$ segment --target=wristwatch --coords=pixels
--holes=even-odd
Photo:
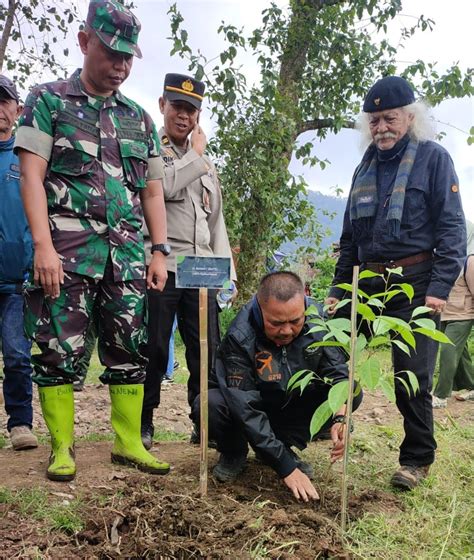
[[[152,255],[155,251],[160,251],[163,255],[168,256],[171,252],[171,248],[169,244],[160,243],[151,246],[151,251]]]

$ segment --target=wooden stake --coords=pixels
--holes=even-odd
[[[200,492],[201,496],[206,496],[208,487],[208,357],[208,288],[199,288],[199,325],[200,347]]]
[[[352,420],[352,412],[353,400],[356,351],[357,335],[357,322],[358,286],[359,266],[353,266],[352,292],[351,315],[351,338],[349,368],[349,384],[345,423],[343,464],[342,485],[341,512],[341,527],[343,534],[346,530],[347,522],[347,513],[348,491],[347,484],[350,435],[350,428]]]

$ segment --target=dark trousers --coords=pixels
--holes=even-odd
[[[311,439],[310,428],[311,419],[316,409],[327,400],[330,385],[327,386],[327,391],[321,391],[321,387],[309,385],[302,394],[290,400],[289,404],[282,409],[274,410],[263,410],[267,415],[276,438],[289,447],[294,446],[301,450],[305,448],[307,444]],[[248,445],[243,429],[233,417],[222,393],[219,388],[209,389],[208,398],[208,415],[209,439],[216,441],[218,450],[222,453],[235,456],[247,453]],[[199,425],[200,415],[200,399],[198,395],[193,404],[191,417],[195,423]],[[362,402],[363,394],[361,390],[358,395],[354,395],[353,410],[357,409]],[[320,430],[324,431],[329,428],[332,424],[331,418]]]
[[[149,360],[144,388],[144,399],[142,419],[142,423],[151,423],[154,408],[159,407],[160,399],[161,381],[166,372],[168,360],[169,344],[175,314],[177,315],[179,332],[186,348],[186,361],[190,375],[188,383],[188,401],[190,406],[200,391],[200,352],[199,329],[199,289],[181,289],[175,287],[175,273],[168,273],[168,279],[162,292],[148,290],[148,340],[146,353]],[[209,373],[214,360],[216,348],[220,338],[215,290],[208,290],[208,355]]]
[[[22,294],[10,293],[0,294],[0,339],[4,365],[3,371],[4,375],[3,390],[6,412],[8,416],[7,427],[8,431],[17,426],[25,425],[31,428],[33,415],[32,402],[32,369],[30,361],[31,355],[31,342],[26,338],[23,327],[24,319],[23,309],[24,301]]]
[[[397,345],[392,345],[392,362],[395,373],[410,370],[416,375],[419,385],[419,391],[414,397],[412,391],[409,395],[402,383],[395,381],[396,405],[403,417],[405,436],[400,447],[399,461],[401,465],[424,466],[434,462],[436,444],[433,431],[433,413],[431,391],[437,352],[438,343],[425,336],[415,333],[416,349],[411,351],[411,356],[406,355]],[[414,296],[411,304],[405,294],[400,294],[392,298],[387,304],[384,314],[402,319],[408,322],[414,309],[425,304],[426,293],[431,277],[431,263],[422,263],[405,268],[403,277],[392,275],[390,283],[409,283],[414,289]],[[385,290],[384,280],[380,276],[360,281],[360,289],[370,294],[380,293]],[[337,316],[348,316],[350,312],[350,306],[345,306]],[[433,315],[427,315],[432,319],[439,325],[439,316]],[[408,381],[405,374],[399,376]],[[362,331],[366,331],[364,327],[365,321],[362,325]]]

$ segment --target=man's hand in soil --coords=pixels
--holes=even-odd
[[[296,468],[292,473],[283,479],[284,482],[292,492],[297,500],[303,499],[306,503],[310,500],[319,500],[319,495],[308,477],[303,472]]]

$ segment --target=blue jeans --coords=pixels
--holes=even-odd
[[[5,403],[5,409],[8,416],[7,428],[9,432],[15,426],[25,425],[31,428],[33,415],[32,404],[32,369],[30,361],[31,351],[31,343],[25,336],[23,322],[23,295],[14,293],[0,294],[0,337],[3,355],[4,369],[3,391]]]
[[[175,349],[174,340],[174,334],[177,327],[177,316],[175,315],[172,328],[172,332],[169,341],[169,345],[168,362],[166,372],[164,378],[168,379],[172,379],[174,371],[174,361],[175,363],[174,354],[174,347]]]

